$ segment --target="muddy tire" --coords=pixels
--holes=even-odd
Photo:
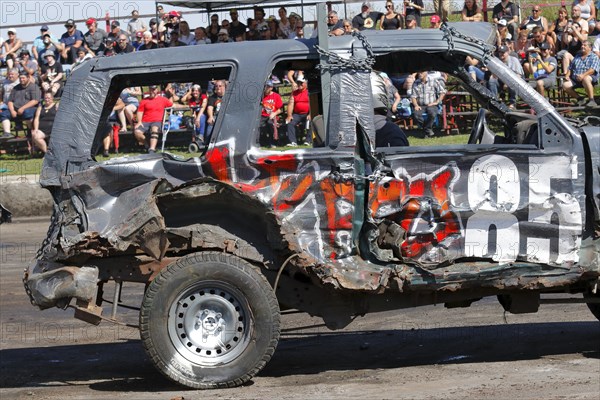
[[[200,252],[183,257],[163,270],[149,286],[144,297],[140,313],[140,324],[141,338],[145,349],[155,366],[171,380],[192,388],[203,389],[235,387],[247,382],[263,368],[274,353],[280,334],[280,313],[277,300],[269,283],[259,270],[240,258],[229,254],[213,252]]]
[[[587,305],[590,310],[595,317],[600,321],[600,303],[587,303]],[[600,298],[600,294],[594,294],[590,291],[591,292],[584,293],[584,298]]]

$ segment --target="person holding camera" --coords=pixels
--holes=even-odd
[[[583,43],[587,41],[587,33],[583,33],[580,23],[583,21],[577,22],[573,21],[568,23],[566,32],[563,36],[563,50],[558,53],[558,58],[562,57],[563,71],[568,71],[570,64],[581,49]]]
[[[539,92],[543,96],[545,96],[545,90],[552,88],[556,85],[557,67],[557,59],[551,55],[549,43],[540,43],[540,46],[529,53],[529,63],[531,66],[535,81],[528,82],[529,84]]]

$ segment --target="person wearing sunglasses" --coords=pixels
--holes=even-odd
[[[526,29],[531,31],[534,27],[538,26],[542,28],[544,35],[548,30],[548,22],[546,18],[541,15],[541,9],[539,5],[533,5],[531,14],[522,21],[520,27],[521,30]]]
[[[401,14],[395,12],[394,2],[388,1],[385,6],[386,10],[385,14],[380,18],[379,23],[379,30],[401,30],[404,26],[404,19]]]

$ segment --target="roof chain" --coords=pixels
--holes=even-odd
[[[367,52],[367,57],[363,59],[359,59],[353,56],[348,58],[344,58],[333,52],[323,50],[320,46],[316,45],[314,46],[319,54],[328,58],[328,62],[325,64],[322,63],[317,66],[318,69],[339,70],[347,69],[358,70],[371,71],[375,62],[375,58],[374,53],[370,44],[362,33],[358,31],[353,31],[352,35],[358,38],[362,42],[363,46]]]
[[[449,27],[445,22],[440,29],[445,33],[444,37],[448,42],[450,52],[454,51],[455,45],[454,47],[453,37],[465,40],[465,41],[477,44],[482,46],[484,50],[484,64],[490,56],[491,57],[494,51],[494,47],[483,41],[470,36],[465,35],[460,32],[453,27]]]

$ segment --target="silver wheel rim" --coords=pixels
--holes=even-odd
[[[251,335],[250,313],[248,305],[243,295],[236,289],[221,282],[207,281],[195,285],[180,293],[170,307],[168,321],[168,332],[170,339],[178,353],[190,362],[205,366],[211,366],[230,362],[239,356],[248,345]]]

